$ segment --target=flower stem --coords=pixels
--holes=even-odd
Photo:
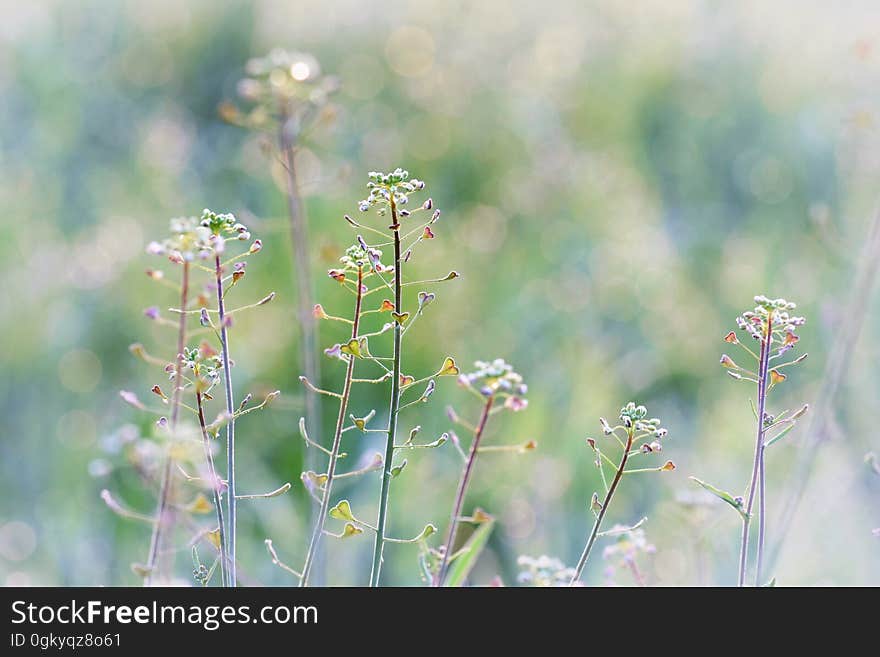
[[[755,585],[759,587],[762,577],[763,561],[766,531],[766,487],[765,464],[765,435],[766,431],[763,420],[764,413],[763,409],[766,403],[769,360],[773,340],[772,331],[772,313],[771,311],[766,329],[767,351],[763,376],[763,399],[759,400],[759,405],[762,409],[759,413],[760,443],[759,472],[759,531],[756,564]]]
[[[763,421],[766,405],[767,382],[769,366],[769,360],[772,337],[772,309],[768,315],[767,326],[762,337],[759,361],[757,424],[755,452],[751,477],[745,512],[741,537],[738,580],[738,586],[744,586],[748,557],[748,547],[751,516],[759,481],[763,482],[764,427]],[[764,508],[763,493],[763,483],[761,484],[760,520],[759,529],[759,564],[763,552]],[[760,564],[756,572],[756,578],[760,576]]]
[[[575,569],[575,573],[569,583],[569,586],[574,586],[580,579],[591,552],[594,544],[599,532],[600,527],[614,494],[622,478],[625,467],[632,447],[634,436],[634,429],[627,430],[627,441],[621,459],[620,463],[594,522],[592,529],[589,535],[583,552]]]
[[[308,380],[320,387],[321,375],[320,363],[317,356],[318,328],[313,312],[313,289],[309,253],[309,245],[306,214],[298,181],[295,159],[295,137],[289,134],[290,120],[288,111],[282,106],[278,138],[279,146],[283,154],[287,188],[286,196],[288,211],[290,236],[293,253],[293,269],[297,291],[296,298],[296,320],[301,329],[300,358],[304,374]],[[321,443],[323,433],[322,400],[319,394],[308,388],[305,392],[305,414],[308,432]],[[318,451],[307,450],[305,458],[307,469],[318,469]],[[314,514],[314,507],[311,507],[313,524],[319,522],[319,517]]]
[[[174,388],[172,395],[171,424],[172,428],[176,426],[178,420],[180,408],[180,400],[182,393],[182,365],[183,353],[186,342],[186,314],[182,312],[179,320]],[[183,262],[183,270],[181,286],[181,308],[185,310],[188,302],[189,274],[189,262]]]
[[[765,448],[762,434],[759,462],[758,497],[758,511],[759,517],[758,542],[756,562],[755,583],[756,587],[760,586],[762,573],[763,559],[766,529],[766,488],[765,465],[764,452]]]
[[[217,293],[218,312],[220,327],[221,351],[224,374],[226,408],[229,418],[226,426],[227,452],[227,499],[228,511],[227,552],[226,556],[228,569],[227,582],[229,586],[233,587],[237,586],[236,562],[236,505],[235,472],[234,413],[234,404],[232,390],[231,370],[228,343],[228,335],[223,295],[222,274],[222,266],[219,254],[215,254],[215,270]]]
[[[495,398],[490,394],[484,406],[478,423],[475,429],[473,438],[467,459],[459,483],[453,507],[442,559],[433,586],[441,587],[447,575],[449,564],[449,559],[454,546],[464,501],[478,452],[479,447]]]
[[[370,580],[370,587],[378,587],[381,570],[386,529],[392,465],[396,435],[400,396],[402,325],[395,321],[393,339],[393,359],[389,421],[380,494],[378,520]],[[396,205],[392,195],[390,203],[394,248],[394,298],[395,312],[402,313],[402,271],[401,242]]]
[[[221,576],[221,586],[228,586],[226,556],[226,546],[223,511],[220,493],[220,482],[216,472],[211,446],[210,437],[207,431],[203,408],[203,398],[201,392],[196,391],[196,395],[198,416],[203,442],[206,460],[208,467],[212,493],[218,521],[220,543],[219,548],[219,561]]]
[[[305,376],[316,385],[320,385],[320,363],[316,356],[317,346],[317,326],[312,310],[312,282],[309,255],[309,247],[306,216],[296,174],[293,139],[285,134],[288,121],[286,113],[282,113],[282,119],[279,134],[279,144],[284,155],[287,187],[287,200],[291,241],[294,255],[293,262],[297,288],[297,321],[302,328],[301,357]],[[305,395],[306,417],[310,434],[317,437],[322,436],[321,400],[319,394],[307,389]]]
[[[346,372],[342,396],[340,400],[338,416],[330,454],[326,481],[320,508],[311,537],[305,562],[300,580],[300,586],[308,586],[309,579],[316,555],[320,539],[323,533],[327,514],[331,498],[331,494],[341,442],[342,433],[349,401],[354,369],[355,356],[350,355]],[[361,313],[363,278],[363,268],[359,266],[358,271],[356,301],[351,335],[351,339],[357,339]]]
[[[630,570],[636,582],[639,587],[645,587],[646,585],[645,579],[635,560],[634,559],[627,562]]]
[[[169,514],[169,503],[173,486],[173,461],[170,454],[166,454],[163,465],[162,475],[159,492],[158,507],[155,517],[146,567],[147,573],[145,580],[146,586],[151,583],[163,541],[166,525],[171,525]],[[187,325],[185,312],[179,315],[174,389],[172,392],[170,428],[173,436],[179,416],[182,376],[182,353],[186,343]],[[180,308],[185,310],[188,302],[189,284],[189,262],[184,261],[181,282]]]

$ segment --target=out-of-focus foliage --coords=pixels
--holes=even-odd
[[[518,555],[552,555],[572,565],[593,519],[587,503],[601,485],[584,437],[600,432],[594,418],[632,397],[660,413],[673,438],[663,447],[679,468],[663,477],[634,478],[621,492],[609,521],[628,524],[648,515],[643,529],[655,552],[639,565],[648,584],[733,583],[739,519],[687,479],[693,473],[739,495],[747,481],[753,447],[751,410],[716,365],[733,317],[758,293],[795,298],[809,320],[799,345],[812,356],[778,389],[777,404],[814,400],[852,279],[878,193],[880,41],[871,1],[832,7],[816,2],[584,2],[530,3],[400,0],[392,13],[371,0],[319,2],[5,2],[0,29],[0,203],[2,211],[0,394],[0,582],[7,584],[135,584],[129,564],[145,559],[150,529],[110,513],[98,494],[107,487],[138,512],[152,513],[155,498],[124,454],[150,458],[153,419],[119,402],[119,388],[147,396],[156,376],[127,352],[131,342],[169,349],[168,331],[143,317],[143,308],[174,306],[173,293],[148,280],[145,244],[163,237],[170,217],[198,214],[206,206],[235,213],[265,244],[247,272],[253,288],[277,290],[276,302],[236,323],[233,333],[237,393],[283,390],[274,408],[242,424],[237,439],[239,489],[257,492],[294,482],[291,493],[239,506],[239,546],[242,583],[295,583],[268,560],[263,542],[268,535],[284,560],[297,567],[306,548],[308,498],[299,482],[304,446],[296,427],[303,409],[281,165],[257,135],[221,122],[217,104],[233,98],[246,61],[277,46],[311,52],[340,82],[335,117],[316,126],[296,155],[308,207],[318,301],[331,308],[346,302],[340,287],[318,273],[334,265],[351,239],[342,214],[356,210],[366,172],[402,167],[427,180],[444,214],[435,229],[435,247],[410,269],[428,273],[452,261],[462,277],[439,290],[431,324],[414,328],[407,370],[434,371],[438,341],[461,363],[499,356],[514,362],[530,384],[528,411],[500,416],[486,442],[536,439],[540,447],[526,457],[484,458],[466,506],[488,510],[497,522],[471,581],[516,583]],[[878,316],[871,310],[836,410],[833,438],[821,451],[795,523],[772,574],[784,585],[880,583],[880,544],[870,531],[880,523],[880,481],[863,466],[863,453],[877,448]],[[392,487],[392,534],[407,537],[447,519],[461,460],[449,444],[411,462]],[[372,538],[368,535],[328,542],[327,583],[366,583]],[[800,428],[768,453],[770,541],[782,492],[803,449]],[[437,386],[437,402],[403,419],[433,437],[450,428],[442,404],[463,397],[453,384]],[[418,551],[407,545],[389,545],[383,577],[387,583],[419,585]],[[368,476],[338,490],[367,517],[374,514],[379,477]],[[351,458],[371,459],[383,437],[346,439]],[[382,389],[352,400],[356,417],[385,407]],[[344,370],[324,361],[324,387],[338,387]],[[193,566],[183,535],[177,569],[185,579]],[[344,330],[323,322],[322,345],[342,341]],[[584,574],[588,585],[606,581],[598,558]]]

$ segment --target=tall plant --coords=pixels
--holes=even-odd
[[[645,519],[629,527],[616,527],[605,532],[600,531],[605,516],[624,476],[642,473],[671,471],[675,469],[675,464],[670,460],[659,466],[627,469],[630,459],[646,455],[652,455],[662,451],[664,439],[667,435],[667,430],[662,426],[659,418],[647,418],[647,407],[630,402],[620,410],[619,416],[620,424],[612,426],[603,418],[599,419],[605,436],[614,438],[620,449],[620,455],[617,461],[608,456],[599,442],[593,438],[587,438],[587,443],[596,455],[595,464],[599,471],[605,492],[601,498],[597,491],[593,494],[590,506],[595,518],[583,551],[569,583],[573,585],[578,583],[597,539],[604,536],[618,535],[637,529]],[[613,474],[609,483],[606,469],[609,465]]]
[[[457,435],[452,431],[453,443],[465,461],[455,496],[444,546],[439,553],[439,561],[432,582],[434,586],[443,586],[447,581],[450,565],[454,558],[463,558],[466,552],[453,554],[460,522],[463,520],[462,511],[478,455],[493,452],[513,452],[524,453],[535,449],[537,445],[533,439],[522,444],[486,446],[482,444],[490,417],[504,410],[519,411],[525,409],[528,403],[524,396],[528,390],[521,375],[514,371],[512,366],[500,358],[490,362],[477,360],[474,372],[460,375],[458,381],[461,386],[476,396],[481,401],[481,412],[475,425],[468,424],[451,407],[447,413],[454,422],[466,428],[473,435],[467,454],[462,450]],[[469,518],[479,523],[485,521],[485,513],[476,513]]]
[[[760,295],[753,298],[756,304],[753,310],[744,312],[736,320],[737,327],[758,343],[757,353],[738,339],[736,331],[730,331],[724,338],[725,342],[741,347],[746,355],[755,362],[755,370],[738,365],[729,355],[723,353],[720,362],[734,380],[750,382],[756,386],[757,405],[752,401],[752,409],[755,419],[755,446],[750,479],[745,497],[735,496],[693,477],[695,482],[734,508],[741,517],[742,525],[737,581],[739,586],[744,586],[748,567],[750,529],[755,501],[758,500],[758,536],[756,549],[755,586],[763,584],[762,573],[766,532],[766,482],[765,449],[779,441],[793,429],[797,422],[809,409],[806,404],[793,413],[787,409],[774,415],[767,410],[768,393],[788,378],[782,369],[802,362],[808,354],[782,363],[775,363],[797,346],[799,339],[795,330],[805,323],[805,318],[790,314],[797,305],[782,298],[773,299]]]
[[[386,443],[383,458],[383,466],[370,579],[370,586],[379,586],[385,543],[390,540],[387,536],[390,482],[401,470],[407,461],[394,465],[394,450],[412,448],[413,431],[405,444],[397,445],[400,410],[427,401],[434,391],[436,377],[458,375],[459,371],[453,359],[447,357],[438,372],[418,379],[404,372],[404,338],[435,299],[435,293],[423,290],[418,293],[416,305],[410,306],[404,296],[404,288],[448,281],[459,277],[455,270],[440,278],[410,281],[405,278],[404,272],[417,247],[435,238],[434,227],[440,215],[429,198],[417,207],[410,209],[410,197],[425,189],[425,182],[409,177],[408,171],[398,168],[389,173],[370,172],[368,186],[369,194],[359,205],[359,210],[365,213],[374,208],[388,223],[386,228],[380,228],[360,223],[346,215],[348,223],[365,233],[358,241],[371,257],[372,250],[391,246],[394,262],[381,270],[373,265],[380,282],[380,286],[364,292],[365,296],[384,290],[391,294],[392,299],[384,299],[382,306],[388,309],[392,318],[393,344],[390,357],[370,357],[391,379]],[[426,386],[417,397],[407,402],[402,401],[407,392],[422,384]],[[428,219],[420,221],[415,220],[423,212],[430,213]]]
[[[169,529],[167,519],[171,512],[208,513],[214,510],[217,520],[217,528],[197,531],[193,546],[194,563],[199,560],[194,544],[205,537],[217,548],[222,584],[234,586],[236,582],[235,542],[235,519],[238,499],[273,497],[287,491],[290,483],[270,493],[243,495],[236,494],[234,427],[239,417],[264,407],[280,393],[270,392],[260,404],[249,406],[253,395],[247,394],[237,406],[233,401],[228,331],[237,313],[264,305],[274,299],[274,292],[253,303],[232,309],[226,307],[226,296],[246,274],[247,257],[262,251],[262,242],[254,239],[245,251],[226,257],[226,242],[250,242],[250,232],[230,214],[218,214],[205,209],[200,219],[192,217],[171,220],[172,236],[163,242],[151,242],[147,249],[150,254],[163,255],[183,268],[182,285],[167,282],[161,270],[147,270],[153,280],[172,285],[180,294],[180,305],[169,310],[178,320],[167,320],[155,306],[144,311],[147,317],[160,324],[178,328],[178,353],[171,363],[148,353],[142,344],[131,345],[131,352],[149,364],[162,365],[173,386],[169,396],[158,383],[150,389],[170,410],[171,421],[163,414],[156,423],[166,445],[158,496],[158,509],[155,516],[146,516],[130,510],[105,491],[101,494],[112,510],[127,517],[146,520],[154,525],[148,562],[135,568],[149,583],[158,572],[159,556],[174,550],[162,547]],[[201,483],[212,491],[213,505],[201,496],[187,506],[176,505],[171,491],[175,477],[182,476],[185,481]],[[218,475],[214,462],[214,440],[224,427],[226,431],[227,476],[224,480]],[[207,421],[207,403],[213,400],[212,389],[221,383],[224,389],[223,409],[211,423]],[[187,447],[201,442],[206,475],[189,475],[185,465],[199,463]],[[185,338],[211,334],[217,337],[216,349],[204,340],[199,347],[187,348],[184,344]],[[180,410],[186,410],[196,417],[198,440],[192,440],[191,432],[179,418]],[[194,287],[191,277],[193,273],[207,274],[208,282],[201,293],[193,296],[187,292]],[[151,411],[132,391],[121,391],[123,400],[140,410]],[[206,585],[215,569],[202,569],[199,561],[193,575]],[[183,403],[183,393],[188,390],[194,394],[194,405]],[[188,317],[198,316],[200,328],[188,329]],[[221,506],[223,494],[227,496],[225,514]]]
[[[262,251],[262,242],[256,239],[245,252],[225,258],[227,242],[248,242],[251,236],[246,226],[241,223],[230,213],[218,213],[204,209],[199,226],[209,232],[203,255],[213,263],[212,273],[215,290],[216,307],[213,311],[203,308],[199,311],[201,324],[214,332],[219,342],[219,352],[224,384],[226,443],[226,470],[227,507],[225,532],[227,580],[228,586],[237,587],[237,506],[238,498],[235,465],[235,433],[236,419],[241,415],[257,408],[244,409],[250,398],[246,397],[237,410],[233,392],[232,373],[233,360],[230,355],[229,329],[232,325],[234,315],[241,311],[263,305],[274,299],[274,292],[251,304],[230,311],[226,305],[227,295],[246,274],[246,257]],[[277,394],[273,393],[264,404]]]
[[[301,328],[300,355],[305,376],[319,387],[321,383],[320,365],[317,355],[318,338],[316,320],[312,313],[314,295],[310,258],[311,250],[308,233],[308,219],[301,189],[296,154],[301,142],[321,119],[330,115],[329,97],[339,88],[337,77],[323,75],[317,59],[308,53],[274,49],[267,56],[250,59],[245,66],[246,77],[239,81],[237,91],[247,108],[240,109],[228,102],[220,106],[220,115],[231,123],[269,135],[266,143],[270,151],[277,152],[283,171],[290,238],[293,252],[293,270],[296,293],[296,325]],[[319,439],[323,435],[320,395],[307,388],[305,413],[310,433]]]
[[[155,241],[148,245],[147,252],[154,255],[166,255],[170,263],[180,267],[180,281],[178,285],[166,279],[162,270],[151,269],[146,272],[150,278],[177,290],[179,307],[187,308],[191,301],[190,282],[192,264],[201,248],[201,241],[204,236],[200,234],[196,218],[172,218],[169,228],[170,236],[161,242]],[[173,552],[165,549],[167,536],[173,524],[174,512],[170,503],[175,482],[174,460],[170,449],[163,457],[159,486],[158,500],[145,570],[145,584],[149,585],[157,575],[161,575],[159,557],[160,553],[169,554]],[[186,314],[180,313],[175,322],[163,319],[157,306],[147,308],[144,315],[153,320],[176,328],[176,346],[170,405],[170,422],[166,427],[173,437],[178,430],[182,388],[181,369],[184,346],[187,340],[188,323]]]
[[[343,434],[353,430],[363,433],[383,433],[382,429],[371,428],[366,425],[375,415],[374,410],[360,418],[351,415],[351,425],[345,426],[353,384],[358,383],[380,384],[392,376],[387,371],[375,378],[355,378],[356,361],[369,358],[368,340],[392,329],[392,323],[388,322],[374,332],[361,331],[362,321],[367,315],[387,313],[391,310],[385,303],[371,310],[364,307],[364,295],[368,290],[367,283],[388,269],[380,261],[382,253],[377,249],[368,249],[363,240],[350,247],[341,259],[342,267],[330,270],[328,275],[354,294],[352,319],[329,315],[319,303],[314,308],[314,315],[319,319],[350,324],[350,337],[346,342],[334,345],[325,351],[326,355],[345,363],[346,367],[342,392],[318,391],[338,399],[338,414],[330,450],[309,439],[304,420],[301,420],[301,431],[308,447],[314,447],[328,455],[327,472],[319,475],[313,471],[304,472],[303,481],[312,494],[318,499],[319,509],[312,531],[303,568],[299,575],[301,586],[308,586],[330,508],[333,486],[337,478],[358,476],[382,467],[383,461],[380,453],[364,468],[337,474],[338,460],[344,456],[340,451]],[[348,522],[342,536],[352,536],[362,531],[356,523]],[[316,390],[307,377],[301,377],[309,389]]]
[[[206,342],[197,348],[184,349],[181,366],[191,373],[189,380],[193,388],[197,417],[204,450],[207,473],[207,485],[211,491],[218,527],[209,535],[214,537],[219,554],[218,560],[220,568],[222,586],[227,586],[229,582],[227,557],[228,553],[222,499],[224,483],[218,476],[214,461],[214,449],[212,436],[216,436],[219,422],[212,423],[210,427],[206,421],[205,401],[212,399],[211,390],[220,383],[221,375],[222,361],[218,353]],[[205,585],[210,577],[209,571],[202,576],[196,576]]]

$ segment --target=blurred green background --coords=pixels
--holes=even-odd
[[[405,372],[432,372],[449,353],[467,370],[474,359],[506,358],[531,386],[527,411],[499,416],[486,440],[494,444],[537,439],[539,450],[526,455],[488,455],[479,461],[467,508],[482,506],[500,521],[471,581],[516,583],[517,556],[548,554],[574,564],[592,520],[588,500],[601,485],[584,440],[631,398],[646,405],[671,431],[663,456],[679,465],[675,472],[628,479],[608,517],[611,523],[650,518],[643,528],[657,552],[639,559],[649,584],[733,584],[739,527],[735,513],[698,495],[689,474],[740,493],[748,481],[754,440],[748,386],[730,381],[718,366],[723,336],[757,293],[790,298],[809,319],[800,344],[811,356],[771,398],[774,410],[816,400],[832,343],[854,318],[845,307],[878,198],[880,38],[874,3],[760,2],[559,2],[321,1],[0,2],[0,202],[2,206],[0,521],[0,582],[10,585],[139,584],[129,566],[146,558],[150,528],[111,513],[98,496],[104,487],[138,512],[153,512],[155,488],[132,463],[155,458],[153,417],[120,403],[120,388],[145,398],[164,375],[129,356],[130,342],[173,359],[173,333],[142,316],[145,306],[174,306],[174,295],[143,275],[148,267],[173,268],[143,251],[148,241],[165,237],[169,218],[211,209],[235,212],[265,244],[237,295],[246,302],[275,289],[278,299],[236,323],[232,335],[237,395],[281,388],[279,404],[238,423],[238,488],[252,493],[294,483],[287,496],[241,504],[239,540],[242,579],[247,584],[294,584],[292,578],[269,562],[262,541],[270,536],[283,560],[298,568],[306,548],[308,498],[299,481],[304,455],[296,427],[303,406],[282,171],[256,135],[221,122],[216,106],[233,97],[246,60],[278,47],[312,52],[343,85],[333,101],[337,116],[306,140],[297,157],[310,220],[317,299],[333,314],[348,312],[349,297],[322,274],[354,239],[343,218],[365,194],[366,171],[402,166],[424,180],[442,215],[434,242],[411,265],[420,278],[459,270],[411,334]],[[878,313],[872,305],[835,405],[833,438],[818,448],[815,469],[773,572],[781,585],[880,584],[880,481],[864,465],[864,453],[880,447],[878,427]],[[460,466],[450,444],[439,450],[415,452],[392,489],[391,534],[414,535],[429,520],[445,529]],[[808,447],[804,422],[768,455],[771,539],[785,491]],[[373,537],[326,542],[328,584],[366,584]],[[472,418],[479,411],[453,381],[444,379],[432,401],[403,417],[403,432],[418,423],[430,438],[448,429],[445,404]],[[388,546],[384,582],[420,585],[415,547]],[[379,477],[337,487],[364,518],[374,519]],[[382,440],[346,437],[345,450],[368,459]],[[383,410],[382,389],[356,396],[351,411]],[[192,567],[182,531],[175,574],[186,584]],[[596,551],[585,581],[602,585],[607,564]],[[339,387],[344,367],[324,359],[324,386]],[[343,338],[336,326],[321,324],[324,347]],[[332,424],[333,406],[325,403],[325,428]],[[616,583],[634,583],[620,571]]]

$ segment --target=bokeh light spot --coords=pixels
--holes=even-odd
[[[11,521],[0,527],[0,556],[9,561],[21,561],[29,557],[35,549],[37,542],[35,532],[29,524],[21,521]]]
[[[291,75],[295,81],[304,81],[308,79],[310,75],[310,69],[307,63],[300,61],[298,61],[291,66]]]
[[[374,57],[366,55],[355,55],[345,59],[340,68],[340,74],[342,82],[342,92],[354,98],[361,100],[368,100],[375,97],[384,87],[385,70],[380,60]]]
[[[420,77],[426,75],[433,67],[435,56],[435,45],[433,37],[425,29],[414,26],[401,26],[391,34],[386,43],[385,52],[389,65],[396,73],[406,77]]]
[[[64,354],[58,362],[58,374],[61,384],[70,391],[81,393],[87,393],[93,391],[101,380],[102,372],[101,362],[93,352],[83,349],[74,349]]]
[[[67,446],[77,449],[87,448],[95,444],[97,437],[97,431],[96,420],[92,414],[81,410],[72,410],[60,417],[57,424],[57,435],[59,440]]]

